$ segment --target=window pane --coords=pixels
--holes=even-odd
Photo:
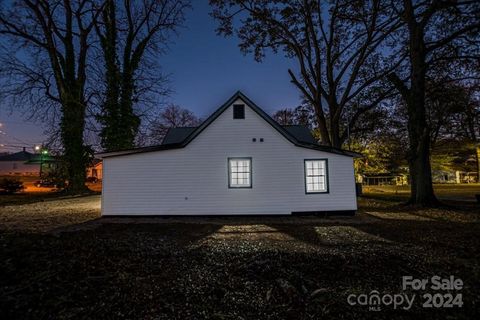
[[[326,174],[327,176],[326,164],[326,160],[305,160],[305,176],[306,192],[327,192]]]
[[[229,159],[230,181],[230,187],[251,187],[251,159]]]

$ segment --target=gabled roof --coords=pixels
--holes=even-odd
[[[169,144],[180,143],[186,139],[196,128],[197,127],[178,127],[174,128],[170,128],[167,132],[162,142],[162,144]]]
[[[255,112],[287,139],[292,143],[297,146],[315,150],[338,154],[353,157],[360,156],[357,153],[327,146],[323,146],[315,142],[302,141],[305,139],[297,139],[295,134],[299,134],[304,130],[298,129],[285,129],[274,120],[240,91],[237,91],[232,97],[212,114],[199,126],[195,128],[189,133],[185,131],[181,133],[186,135],[183,140],[169,138],[172,143],[162,143],[161,145],[146,147],[108,152],[98,154],[98,156],[104,158],[139,153],[158,151],[182,148],[189,144],[194,139],[215,120],[231,105],[239,98],[243,101]],[[175,138],[179,138],[175,133]],[[301,134],[303,137],[304,133]]]
[[[310,129],[304,126],[300,125],[288,125],[284,126],[281,126],[286,130],[299,141],[303,143],[314,144],[318,144],[317,142],[311,133]]]
[[[173,128],[169,128],[162,142],[163,146],[165,144],[180,143],[186,139],[186,137],[196,129],[196,127],[177,127]],[[317,142],[311,133],[310,129],[304,126],[300,125],[283,125],[282,128],[286,130],[294,137],[299,141],[304,143],[317,144]]]
[[[35,154],[25,151],[21,151],[16,153],[4,155],[5,156],[0,156],[0,161],[23,161],[25,162],[31,159],[34,155]]]

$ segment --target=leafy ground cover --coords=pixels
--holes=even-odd
[[[321,318],[380,319],[423,317],[427,319],[450,318],[472,319],[480,312],[479,221],[480,209],[474,205],[459,208],[416,210],[385,199],[361,198],[359,214],[354,217],[229,217],[207,218],[145,218],[135,219],[99,218],[99,196],[93,196],[0,207],[0,319],[76,319],[80,318],[179,319],[313,319]],[[395,309],[391,306],[382,306],[380,311],[369,311],[368,307],[347,304],[349,294],[369,293],[376,289],[380,294],[403,294],[401,276],[428,278],[435,275],[445,277],[454,276],[463,280],[463,307],[447,308],[422,308],[423,292],[406,291],[417,296],[411,310]]]

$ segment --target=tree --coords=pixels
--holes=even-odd
[[[301,125],[311,129],[312,131],[316,127],[315,122],[315,116],[313,108],[309,107],[311,106],[307,104],[305,105],[301,105],[293,109],[289,108],[281,109],[275,112],[271,117],[281,125]]]
[[[189,0],[151,0],[133,1],[127,0],[120,2],[112,0],[107,0],[96,28],[97,34],[100,39],[105,67],[105,88],[104,99],[98,119],[102,126],[101,135],[103,149],[108,151],[132,148],[141,122],[140,114],[134,110],[135,103],[139,101],[140,97],[147,92],[162,95],[166,93],[162,74],[158,69],[158,56],[164,49],[170,34],[183,22],[185,10],[190,7]]]
[[[269,1],[231,0],[210,0],[213,10],[212,15],[219,23],[217,34],[229,36],[235,33],[240,41],[239,48],[245,53],[253,53],[257,61],[264,59],[268,48],[275,53],[282,49],[286,56],[298,60],[298,73],[288,70],[292,82],[315,111],[317,125],[323,143],[340,148],[347,138],[348,130],[354,127],[361,115],[373,109],[384,99],[392,93],[392,88],[383,81],[384,77],[398,66],[403,57],[394,52],[386,59],[381,59],[380,51],[387,43],[387,37],[400,27],[400,19],[393,16],[385,2],[377,0],[365,1],[356,1],[338,0],[321,2],[312,0],[292,1],[279,0]],[[240,18],[240,26],[236,29],[235,18]],[[348,121],[348,126],[341,125]]]
[[[285,126],[288,125],[293,125],[297,124],[296,121],[295,117],[294,112],[291,108],[286,108],[276,111],[272,116],[272,117],[275,121],[281,125]]]
[[[364,127],[359,131],[352,132],[351,150],[361,153],[364,157],[354,159],[355,168],[356,173],[407,173],[403,169],[406,159],[406,149],[408,142],[406,138],[405,120],[405,116],[402,108],[394,108],[393,106],[399,103],[400,98],[396,97],[391,99],[379,110],[370,114],[365,114],[360,121]]]
[[[87,59],[91,43],[91,34],[98,11],[96,5],[93,1],[85,0],[71,2],[67,0],[21,0],[2,7],[0,14],[0,34],[7,37],[10,47],[29,57],[17,65],[17,69],[9,69],[10,75],[17,76],[19,80],[17,90],[9,92],[20,95],[29,94],[33,91],[40,91],[49,99],[52,104],[59,106],[61,116],[59,129],[64,152],[64,159],[67,166],[68,192],[73,193],[79,193],[85,190],[85,171],[88,154],[83,138],[85,124],[87,69]],[[22,88],[22,80],[27,86]],[[33,72],[28,75],[28,69]]]
[[[404,68],[409,71],[404,75],[400,72],[391,72],[389,78],[401,95],[407,108],[409,147],[408,159],[411,178],[411,197],[409,202],[414,205],[429,206],[438,204],[433,190],[430,159],[430,127],[427,120],[426,95],[427,76],[434,68],[436,64],[447,61],[451,63],[461,60],[465,61],[479,59],[478,47],[480,24],[479,3],[474,1],[432,1],[428,0],[413,2],[409,0],[403,0],[402,4],[392,0],[391,6],[405,25],[403,42],[399,40],[399,44],[405,48],[408,55],[408,65]],[[467,77],[467,70],[462,70],[463,77]]]
[[[456,138],[462,136],[462,131],[455,123],[455,119],[461,114],[465,114],[469,109],[470,98],[465,87],[459,85],[454,83],[435,83],[427,82],[426,87],[425,105],[426,107],[427,120],[430,130],[430,141],[431,149],[435,149],[437,143],[444,138]]]
[[[159,116],[151,125],[152,128],[150,134],[152,142],[157,143],[161,143],[167,132],[170,128],[185,127],[195,127],[200,125],[201,121],[191,110],[184,109],[177,105],[171,104],[162,111]]]

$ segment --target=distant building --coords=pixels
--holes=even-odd
[[[87,167],[87,177],[92,177],[96,178],[100,180],[102,179],[102,171],[103,166],[102,164],[102,160],[98,159],[94,159],[91,165]]]
[[[0,156],[0,175],[30,176],[38,176],[40,171],[40,166],[32,163],[27,163],[35,157],[35,154],[27,152],[24,147],[23,150],[19,152]]]
[[[400,174],[392,173],[386,172],[388,173],[367,174],[359,175],[357,178],[357,182],[361,183],[364,185],[408,185],[408,174]]]

